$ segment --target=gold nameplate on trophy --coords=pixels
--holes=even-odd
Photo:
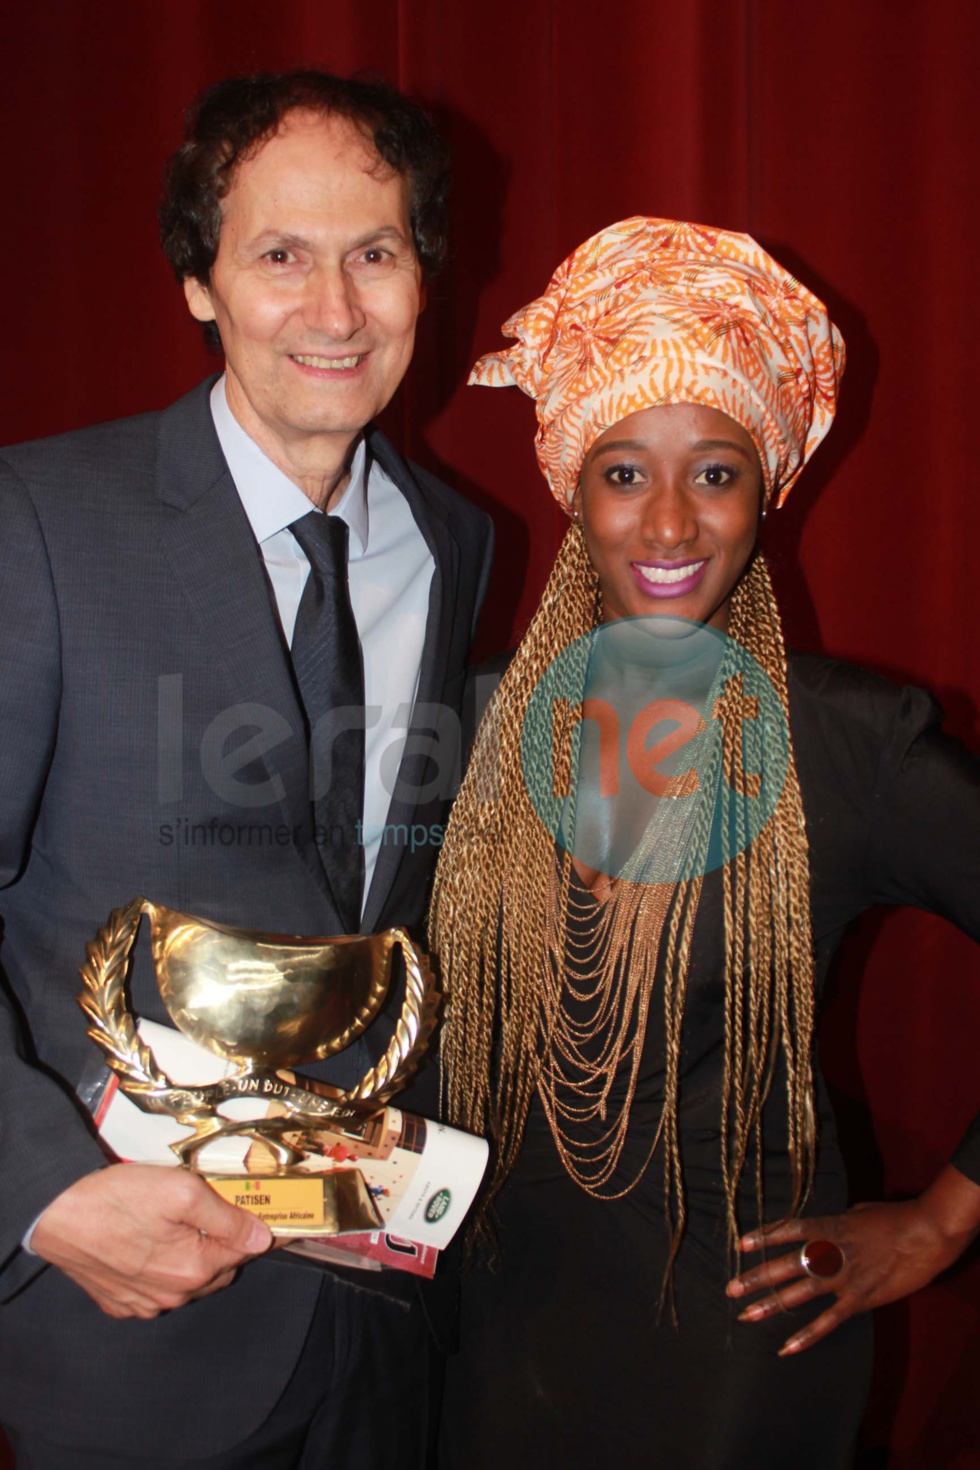
[[[369,936],[295,937],[227,927],[139,899],[114,912],[87,949],[79,1001],[89,1021],[88,1034],[101,1047],[125,1094],[146,1113],[167,1114],[194,1132],[170,1146],[182,1164],[203,1174],[224,1198],[263,1217],[276,1235],[321,1235],[377,1229],[381,1219],[362,1175],[356,1167],[328,1174],[310,1172],[309,1162],[317,1153],[317,1133],[336,1125],[357,1133],[383,1106],[417,1068],[435,1024],[438,996],[426,959],[400,927]],[[148,915],[156,978],[164,1005],[178,1030],[235,1068],[224,1079],[198,1086],[172,1083],[140,1036],[124,995],[130,956],[142,914]],[[332,1056],[353,1043],[377,1015],[388,991],[394,949],[403,952],[407,987],[399,1020],[384,1056],[353,1088],[344,1090],[292,1075],[293,1067]],[[252,1154],[264,1161],[253,1174],[214,1173],[197,1157],[210,1142],[233,1135],[253,1141]],[[241,1119],[221,1114],[221,1105],[237,1099],[276,1103],[276,1116]]]
[[[375,1222],[381,1223],[360,1170],[352,1169],[336,1174],[286,1174],[260,1177],[207,1174],[208,1182],[226,1201],[259,1216],[278,1236],[330,1235],[365,1229],[363,1221],[367,1214],[373,1223],[365,1228],[376,1228]]]

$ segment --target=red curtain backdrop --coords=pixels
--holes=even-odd
[[[491,509],[499,527],[498,569],[481,643],[486,652],[515,640],[535,603],[564,526],[534,466],[532,406],[517,394],[463,388],[473,357],[500,344],[500,322],[542,289],[555,266],[585,236],[635,212],[696,220],[751,232],[828,301],[849,342],[841,419],[786,508],[766,524],[791,642],[849,658],[937,692],[957,733],[977,744],[976,552],[980,539],[974,375],[978,336],[975,254],[980,222],[975,183],[980,9],[968,0],[831,0],[796,7],[779,0],[499,0],[492,6],[429,0],[299,0],[170,0],[166,3],[39,3],[8,10],[4,22],[2,278],[5,285],[0,438],[7,443],[167,404],[212,368],[156,246],[154,213],[163,161],[179,140],[182,110],[200,88],[225,74],[300,64],[379,72],[428,104],[455,147],[455,247],[449,273],[431,292],[409,381],[386,419],[409,453]],[[894,1193],[919,1190],[942,1164],[979,1101],[980,966],[975,946],[938,920],[912,913],[869,916],[849,942],[825,1026],[825,1052],[860,1184]],[[976,1257],[912,1301],[878,1314],[879,1373],[867,1427],[868,1463],[903,1470],[977,1470],[980,1274]]]

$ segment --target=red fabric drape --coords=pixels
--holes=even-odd
[[[682,217],[751,231],[828,300],[849,344],[841,419],[784,511],[766,524],[791,641],[856,660],[938,692],[957,732],[977,742],[973,549],[980,538],[980,513],[974,481],[973,361],[978,325],[972,264],[980,214],[971,177],[978,132],[975,89],[980,13],[971,0],[822,0],[808,8],[763,0],[505,0],[487,8],[426,0],[295,0],[286,8],[244,0],[171,0],[165,5],[59,3],[21,7],[5,17],[2,279],[6,282],[0,438],[9,442],[165,404],[210,367],[155,244],[154,211],[163,160],[178,140],[182,107],[207,82],[237,71],[305,64],[379,71],[429,104],[454,144],[457,175],[455,249],[449,274],[431,291],[411,379],[387,418],[410,453],[492,509],[501,535],[497,577],[482,644],[488,650],[513,640],[534,605],[563,527],[533,463],[531,405],[516,394],[466,391],[461,383],[474,356],[499,344],[501,320],[542,289],[557,261],[591,232],[633,212]],[[871,1184],[869,1140],[883,1156],[880,1184],[890,1191],[919,1189],[941,1164],[979,1100],[976,1077],[980,966],[974,946],[934,918],[907,913],[867,919],[850,944],[825,1029],[825,1049],[859,1167]],[[880,1369],[866,1437],[897,1470],[980,1467],[980,1429],[975,1411],[980,1273],[975,1260],[911,1302],[879,1314]]]

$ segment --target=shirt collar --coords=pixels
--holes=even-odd
[[[215,384],[210,395],[211,413],[221,449],[256,539],[260,544],[311,511],[311,502],[298,485],[273,462],[237,421],[227,401],[223,374]],[[364,556],[368,545],[369,521],[367,492],[369,468],[365,442],[361,439],[356,448],[351,465],[349,482],[341,500],[330,512],[347,522],[350,532],[352,553]]]

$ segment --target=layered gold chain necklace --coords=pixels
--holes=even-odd
[[[638,1081],[662,933],[677,888],[673,884],[641,885],[620,881],[607,886],[605,902],[575,881],[567,854],[558,860],[550,897],[556,919],[567,914],[567,922],[557,923],[547,973],[542,989],[538,1091],[561,1162],[572,1179],[590,1195],[610,1200],[622,1197],[640,1182],[663,1132],[663,1116],[642,1165],[627,1185],[609,1190],[625,1146]],[[625,1077],[625,1096],[609,1116],[612,1088]]]

